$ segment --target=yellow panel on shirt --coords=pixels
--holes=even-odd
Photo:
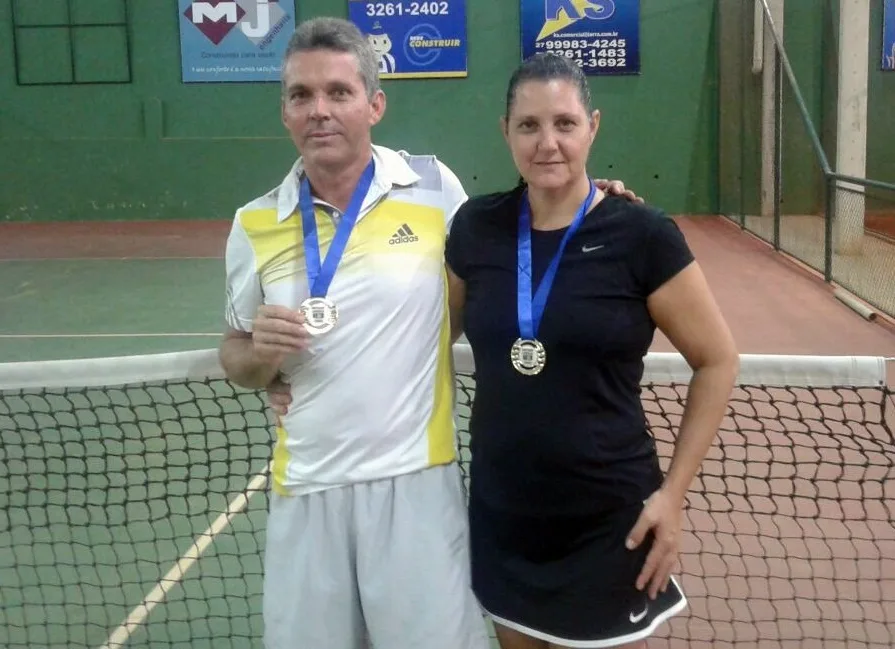
[[[377,175],[326,296],[338,306],[339,320],[334,330],[314,338],[308,351],[287,359],[283,369],[292,385],[292,405],[278,432],[274,460],[274,489],[283,494],[301,494],[350,483],[391,477],[455,461],[450,335],[443,257],[447,223],[456,205],[466,198],[450,171],[431,157],[409,158],[376,146]],[[296,194],[297,172],[275,191],[247,205],[238,213],[228,247],[228,323],[245,331],[260,301],[296,308],[309,294],[300,214],[297,207],[287,215],[283,208]],[[315,212],[322,263],[336,230],[329,208],[317,204]]]

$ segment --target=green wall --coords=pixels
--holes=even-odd
[[[277,84],[181,84],[177,14],[173,1],[135,0],[128,2],[132,61],[131,84],[63,86],[17,86],[15,77],[9,0],[0,2],[0,147],[0,220],[230,218],[235,208],[279,182],[295,156],[279,121],[279,97]],[[590,170],[595,174],[620,178],[655,203],[674,213],[703,213],[717,210],[717,116],[715,12],[713,0],[642,0],[642,76],[593,79],[592,88],[603,119]],[[519,9],[517,0],[468,0],[469,78],[453,80],[405,80],[384,82],[390,108],[374,135],[379,143],[416,152],[435,152],[458,173],[470,193],[493,191],[514,183],[517,177],[497,126],[507,79],[519,59]],[[346,0],[301,0],[298,19],[329,13],[346,16]],[[59,64],[63,46],[28,54],[32,70]],[[22,4],[50,6],[57,0],[18,0]],[[74,0],[75,4],[111,4],[118,0]],[[120,41],[106,46],[120,50]]]
[[[762,73],[752,74],[753,32],[753,3],[739,0],[722,0],[719,4],[719,38],[725,45],[719,52],[719,88],[721,111],[719,135],[719,179],[720,183],[719,212],[729,214],[759,214],[761,197],[761,121]],[[826,0],[792,0],[785,4],[784,25],[784,40],[790,62],[815,131],[820,135],[823,129],[825,92],[829,89],[822,59],[824,38]],[[793,213],[804,213],[819,210],[823,199],[823,177],[791,86],[784,79],[783,90],[782,211]],[[831,105],[835,111],[835,95]]]
[[[719,212],[729,214],[757,214],[760,210],[761,150],[761,75],[751,74],[753,27],[752,3],[739,0],[718,0],[718,36],[724,47],[719,49]],[[834,0],[790,0],[785,4],[784,44],[804,102],[831,167],[835,169],[836,149],[838,77],[838,3]],[[822,213],[825,198],[822,171],[790,85],[784,80],[782,176],[782,213]],[[867,178],[895,182],[895,158],[892,154],[892,143],[895,139],[895,122],[891,117],[895,96],[895,73],[880,71],[882,16],[882,3],[872,3],[869,54]]]

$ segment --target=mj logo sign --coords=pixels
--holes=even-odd
[[[279,81],[282,57],[295,27],[294,3],[275,0],[178,0],[178,20],[180,29],[182,78],[185,83],[204,82],[275,82]]]
[[[198,30],[215,45],[219,45],[232,30],[239,29],[244,36],[256,44],[262,41],[285,14],[277,0],[204,0],[192,2],[184,12],[184,16],[193,23]]]

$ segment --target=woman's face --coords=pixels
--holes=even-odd
[[[588,114],[575,84],[562,78],[547,81],[535,80],[524,81],[518,85],[508,118],[503,119],[504,134],[519,172],[531,188],[556,189],[575,183],[585,171],[588,155],[599,125],[599,111]]]

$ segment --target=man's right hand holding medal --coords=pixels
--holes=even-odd
[[[254,352],[260,361],[268,363],[276,369],[280,367],[284,358],[287,354],[298,353],[308,348],[310,336],[304,326],[304,317],[301,312],[280,305],[263,305],[259,308],[253,323],[253,329],[252,336]]]

